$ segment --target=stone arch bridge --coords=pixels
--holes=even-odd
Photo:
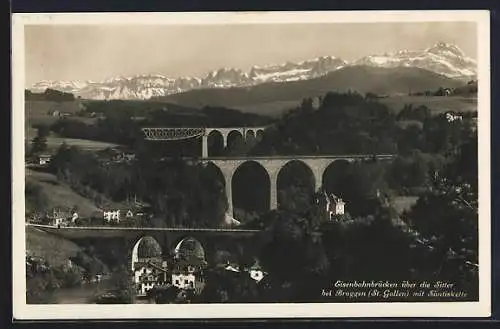
[[[390,154],[384,155],[373,155],[368,154],[364,155],[329,155],[307,156],[303,155],[285,156],[273,156],[229,157],[210,157],[201,159],[201,164],[213,163],[221,172],[224,178],[226,195],[228,202],[228,214],[233,216],[232,187],[232,180],[235,173],[243,164],[250,162],[256,163],[262,167],[267,174],[270,185],[270,210],[276,209],[278,205],[277,194],[277,183],[280,172],[290,163],[295,162],[299,162],[307,167],[314,180],[313,190],[318,190],[323,184],[323,179],[326,169],[333,163],[337,161],[345,161],[351,163],[357,161],[376,159],[380,161],[386,161],[391,160],[395,156]]]
[[[259,230],[243,229],[217,228],[169,228],[135,227],[56,227],[47,225],[31,224],[25,224],[32,228],[65,238],[80,245],[91,244],[102,249],[109,249],[113,245],[122,251],[128,262],[129,269],[134,259],[134,250],[137,250],[137,245],[144,237],[151,237],[158,242],[162,250],[162,256],[171,255],[180,242],[187,239],[194,239],[200,243],[202,247],[206,258],[209,263],[213,261],[216,251],[225,250],[236,254],[245,250],[251,252],[258,248],[260,239]]]
[[[244,139],[251,134],[255,137],[265,132],[266,126],[258,127],[205,128],[176,128],[172,127],[142,128],[146,140],[155,141],[159,141],[180,140],[194,138],[202,138],[202,155],[200,161],[205,164],[211,163],[221,170],[224,180],[228,205],[228,215],[233,217],[232,181],[233,175],[242,164],[249,162],[254,162],[261,166],[267,174],[270,184],[270,209],[276,209],[278,205],[277,202],[277,182],[278,176],[282,169],[290,162],[299,162],[303,164],[308,168],[314,179],[315,184],[313,188],[316,190],[322,186],[324,173],[327,168],[335,161],[345,161],[350,162],[374,159],[385,161],[392,160],[395,155],[389,154],[324,155],[262,156],[242,156],[220,157],[210,157],[208,153],[208,136],[214,132],[222,134],[225,147],[226,145],[228,136],[234,132],[240,134]]]
[[[202,141],[202,157],[205,158],[209,156],[208,147],[208,137],[211,135],[216,133],[222,136],[223,143],[223,147],[227,146],[229,134],[239,134],[244,141],[249,137],[260,138],[268,126],[258,126],[256,127],[208,127],[210,128],[202,127],[195,128],[183,127],[164,127],[142,128],[146,140],[157,141],[165,141],[182,140],[201,137]]]

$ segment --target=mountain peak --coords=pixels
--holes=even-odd
[[[449,43],[441,41],[439,41],[433,46],[427,49],[426,52],[445,55],[450,54],[454,55],[458,57],[465,57],[465,54],[459,47],[454,44]]]

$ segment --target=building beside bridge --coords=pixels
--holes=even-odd
[[[325,210],[327,214],[329,220],[333,220],[334,217],[338,215],[344,215],[345,213],[345,202],[340,198],[333,194],[328,194],[325,190],[324,192]]]
[[[169,283],[170,279],[168,275],[168,266],[167,262],[162,260],[158,258],[151,259],[147,258],[148,259],[141,259],[134,264],[134,283],[136,284],[137,292],[138,296],[145,296],[147,292],[157,286],[163,286]]]

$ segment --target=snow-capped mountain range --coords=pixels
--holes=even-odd
[[[232,68],[224,68],[208,73],[204,78],[188,77],[171,78],[160,75],[138,75],[130,77],[116,77],[99,82],[91,81],[41,81],[33,85],[30,90],[34,92],[42,92],[48,88],[71,93],[86,99],[144,99],[184,92],[192,89],[242,87],[251,86],[267,82],[285,82],[312,79],[347,66],[354,66],[361,65],[392,68],[399,67],[413,67],[425,69],[455,79],[475,79],[477,72],[477,66],[476,61],[467,57],[456,45],[440,42],[425,50],[415,51],[405,50],[383,54],[366,56],[356,60],[349,62],[333,56],[326,56],[297,63],[288,62],[284,64],[261,67],[253,66],[248,73]]]

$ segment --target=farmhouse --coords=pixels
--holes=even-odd
[[[154,259],[148,259],[142,258],[134,264],[134,283],[136,284],[139,295],[145,295],[149,290],[158,285],[163,285],[167,283],[169,278],[167,274],[168,272],[167,262],[156,258]]]
[[[200,288],[204,283],[203,274],[202,270],[205,265],[203,261],[200,261],[194,258],[193,258],[188,261],[184,260],[178,260],[174,265],[171,277],[172,285],[181,289],[192,289],[196,290]]]
[[[109,222],[119,223],[123,220],[130,220],[134,219],[134,217],[138,215],[138,213],[134,213],[134,210],[129,208],[124,208],[126,209],[117,209],[107,210],[103,211],[103,217],[106,222],[111,223]]]
[[[446,120],[449,122],[453,122],[459,120],[457,121],[462,121],[462,116],[460,115],[455,115],[454,113],[450,112],[449,112],[445,114]]]
[[[50,163],[51,159],[51,155],[45,154],[41,155],[40,154],[38,158],[39,162],[39,165],[48,165]]]
[[[119,223],[120,221],[120,210],[112,210],[110,211],[104,211],[103,214],[104,220],[108,222],[114,222]]]
[[[267,273],[263,271],[263,270],[258,261],[256,261],[256,263],[249,268],[248,272],[251,278],[257,282],[257,283],[261,281]]]

